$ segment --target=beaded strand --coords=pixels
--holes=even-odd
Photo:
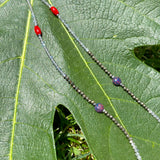
[[[53,14],[61,21],[68,31],[75,39],[79,44],[91,58],[107,75],[111,78],[113,83],[115,86],[119,86],[123,88],[123,90],[129,94],[132,98],[134,100],[143,108],[153,117],[160,123],[160,117],[159,117],[150,109],[138,98],[122,83],[120,78],[118,77],[116,77],[109,71],[107,69],[94,55],[84,44],[75,34],[69,26],[61,17],[58,10],[53,6],[52,6],[44,0],[41,0],[44,4],[48,6]]]
[[[136,145],[135,144],[133,140],[130,136],[126,129],[109,113],[105,110],[103,105],[100,103],[96,103],[84,94],[84,92],[79,89],[71,80],[61,69],[55,61],[49,52],[47,48],[45,43],[42,38],[42,32],[39,26],[38,25],[34,12],[30,3],[29,0],[26,0],[29,6],[33,19],[34,25],[35,25],[34,28],[35,33],[39,39],[41,44],[45,51],[47,55],[56,69],[61,75],[71,86],[75,91],[79,94],[89,103],[94,106],[96,112],[99,113],[104,113],[119,129],[123,132],[125,136],[128,140],[134,151],[135,155],[137,159],[138,160],[142,160],[142,159]],[[54,7],[50,7],[55,12],[59,14],[58,10]],[[47,5],[47,2],[43,1],[46,5]],[[48,6],[50,6],[49,4]]]

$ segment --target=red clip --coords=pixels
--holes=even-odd
[[[53,5],[50,9],[51,9],[52,13],[56,16],[60,13],[59,12],[57,9],[57,7],[56,9]]]
[[[37,36],[39,35],[43,35],[42,34],[40,27],[38,25],[34,27],[34,30]]]

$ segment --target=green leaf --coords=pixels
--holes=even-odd
[[[52,126],[56,107],[61,104],[68,108],[82,129],[91,151],[97,160],[135,160],[136,158],[132,149],[128,141],[120,130],[104,115],[96,113],[93,107],[89,104],[68,85],[51,64],[33,30],[34,26],[26,1],[2,0],[0,6],[0,82],[0,159],[5,160],[40,160],[38,159],[56,160],[53,130]],[[140,62],[134,55],[134,48],[139,46],[152,45],[158,44],[160,40],[160,20],[159,22],[160,12],[159,1],[153,0],[148,1],[130,0],[119,1],[117,0],[88,0],[82,1],[65,0],[51,1],[59,10],[61,15],[71,27],[76,34],[104,65],[110,71],[116,76],[121,77],[123,83],[140,99],[160,117],[160,74],[155,70]],[[159,136],[160,130],[160,126],[156,120],[141,107],[126,93],[121,88],[113,86],[111,80],[88,56],[68,33],[64,27],[56,17],[38,0],[32,0],[33,8],[37,17],[38,23],[42,30],[44,39],[49,50],[62,69],[86,95],[95,101],[103,104],[106,110],[110,112],[127,130],[132,137],[138,148],[143,160],[159,160],[160,154],[160,140]]]

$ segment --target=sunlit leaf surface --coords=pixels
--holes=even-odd
[[[3,1],[0,1],[0,159],[5,160],[56,160],[53,129],[53,123],[55,110],[57,105],[61,104],[68,108],[75,118],[82,130],[85,136],[91,151],[97,160],[135,160],[136,158],[132,149],[124,135],[105,115],[96,113],[92,105],[88,104],[84,99],[73,90],[59,74],[48,59],[38,39],[34,33],[34,25],[27,4],[25,0],[11,0]],[[151,68],[139,61],[134,55],[134,48],[139,46],[152,45],[158,44],[160,40],[160,3],[156,0],[125,0],[121,1],[117,0],[61,0],[51,1],[59,10],[61,15],[73,30],[84,43],[107,68],[116,76],[121,77],[123,83],[140,99],[160,117],[160,74]],[[58,19],[51,13],[47,7],[38,0],[32,0],[33,8],[37,17],[38,23],[41,28],[43,33],[43,37],[50,52],[62,69],[86,95],[96,102],[102,103],[105,107],[127,130],[132,137],[138,148],[143,160],[159,160],[160,154],[160,124],[135,102],[132,99],[129,95],[120,88],[113,86],[111,80],[90,58],[68,33]]]

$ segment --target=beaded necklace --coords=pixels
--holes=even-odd
[[[44,0],[40,0],[47,6],[48,6],[51,11],[63,24],[69,32],[75,39],[84,50],[98,66],[111,78],[114,85],[118,87],[118,86],[122,87],[124,91],[128,93],[132,98],[134,100],[150,114],[160,123],[160,118],[150,109],[138,98],[128,89],[130,88],[128,88],[124,85],[119,77],[116,77],[103,65],[94,55],[85,45],[76,35],[71,29],[69,26],[61,17],[58,10],[53,6],[52,6]]]
[[[33,20],[35,27],[34,25],[34,30],[36,34],[39,39],[41,44],[45,51],[48,57],[49,58],[56,69],[60,74],[72,87],[75,91],[79,94],[89,103],[94,106],[96,112],[100,113],[104,113],[119,129],[123,132],[125,136],[128,140],[134,151],[137,160],[142,160],[142,159],[136,145],[135,144],[129,134],[123,126],[109,113],[108,112],[101,103],[94,103],[96,102],[92,100],[72,82],[70,78],[63,72],[54,59],[51,55],[45,43],[42,38],[42,33],[40,28],[38,25],[35,14],[29,1],[30,0],[26,0],[29,6]],[[96,63],[112,80],[113,84],[116,86],[120,86],[141,106],[150,114],[159,122],[160,122],[160,118],[151,110],[142,102],[123,84],[122,83],[120,78],[118,77],[116,77],[110,72],[104,66],[93,54],[79,39],[71,29],[68,25],[61,17],[58,10],[53,6],[50,5],[50,4],[43,0],[41,0],[45,5],[49,7],[52,12],[64,25],[69,32],[75,39],[79,44],[85,51]]]

